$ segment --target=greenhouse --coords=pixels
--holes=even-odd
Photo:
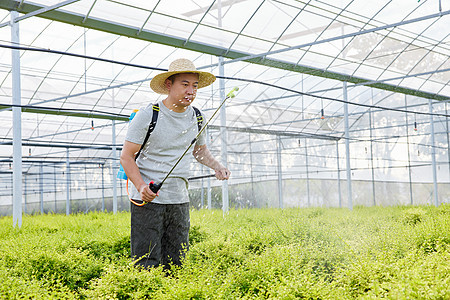
[[[0,187],[0,216],[14,215],[14,224],[21,224],[22,214],[73,213],[95,211],[129,211],[127,181],[116,178],[120,165],[119,159],[132,112],[164,98],[150,90],[149,81],[167,68],[177,58],[189,58],[198,69],[214,74],[218,78],[211,86],[199,90],[194,105],[203,111],[209,121],[207,129],[207,143],[211,153],[232,171],[229,181],[219,181],[209,175],[213,172],[192,159],[189,189],[191,207],[227,210],[237,208],[339,207],[351,209],[356,206],[439,205],[450,202],[450,83],[450,6],[448,1],[419,0],[379,1],[347,0],[343,1],[255,0],[124,1],[120,0],[0,0]],[[226,95],[236,87],[235,97],[224,101]]]

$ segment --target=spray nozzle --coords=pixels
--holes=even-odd
[[[234,98],[235,96],[234,92],[239,90],[239,89],[238,87],[234,87],[227,95],[228,98]]]

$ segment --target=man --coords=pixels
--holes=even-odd
[[[197,71],[193,63],[186,59],[178,59],[171,63],[168,71],[154,77],[150,82],[150,86],[156,93],[167,94],[167,98],[158,103],[159,108],[155,108],[152,104],[139,111],[130,123],[124,144],[120,160],[125,172],[132,183],[130,196],[134,203],[141,203],[146,205],[139,206],[131,203],[131,253],[133,258],[137,259],[136,263],[146,268],[162,264],[165,268],[169,268],[169,264],[180,265],[185,252],[188,248],[190,219],[189,212],[188,184],[187,179],[189,172],[189,157],[185,156],[167,179],[157,195],[149,189],[149,181],[161,182],[198,133],[198,126],[197,117],[191,105],[195,98],[197,89],[208,86],[216,80],[215,76],[207,72]],[[231,172],[213,157],[207,147],[204,130],[194,145],[193,154],[197,161],[215,170],[216,179],[225,180],[229,178]],[[147,142],[143,147],[135,162],[135,155],[141,148],[152,118],[154,109],[159,110],[156,124]]]

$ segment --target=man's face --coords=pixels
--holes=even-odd
[[[198,86],[198,74],[192,73],[182,73],[176,75],[173,81],[166,79],[166,85],[169,91],[169,97],[175,100],[175,104],[181,106],[186,107],[190,105],[193,101],[195,99]]]

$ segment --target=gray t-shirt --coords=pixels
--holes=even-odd
[[[144,181],[148,183],[152,181],[159,184],[184,152],[198,133],[198,124],[194,109],[189,106],[185,112],[179,113],[169,110],[160,100],[158,103],[160,109],[156,125],[147,142],[140,154],[136,162]],[[169,204],[177,204],[189,202],[188,191],[188,180],[190,163],[192,158],[191,154],[195,146],[192,146],[188,154],[186,154],[164,183],[159,193],[159,196],[154,199],[152,203]],[[129,125],[125,140],[137,144],[142,144],[144,140],[151,121],[153,113],[152,104],[139,110]],[[130,196],[132,199],[141,200],[140,194],[132,183],[131,186]],[[205,131],[202,132],[195,145],[202,145],[206,144]]]

